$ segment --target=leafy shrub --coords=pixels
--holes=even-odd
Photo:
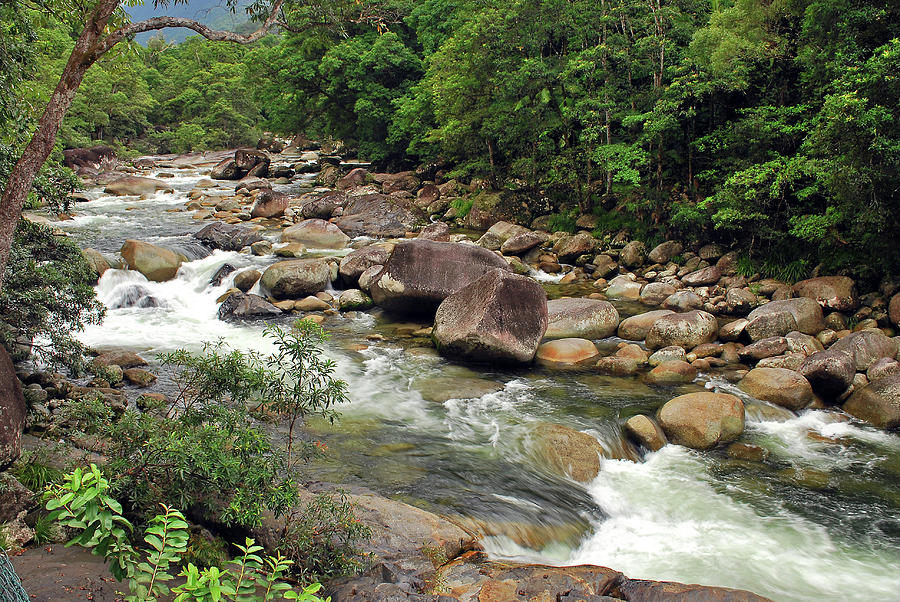
[[[143,548],[138,549],[129,541],[133,526],[122,514],[122,506],[109,495],[110,484],[92,463],[87,470],[77,469],[47,493],[47,508],[50,519],[79,532],[67,545],[80,545],[111,562],[110,570],[118,580],[127,580],[131,594],[125,599],[133,602],[154,600],[174,594],[176,601],[224,600],[251,602],[281,599],[322,602],[315,594],[322,586],[315,583],[298,592],[281,580],[292,562],[280,556],[264,558],[258,555],[263,549],[248,538],[244,546],[237,546],[241,554],[225,567],[216,566],[200,569],[191,562],[178,574],[186,579],[183,584],[170,589],[167,583],[175,578],[174,569],[187,551],[189,536],[188,524],[180,511],[162,504],[163,513],[153,517],[145,531]]]
[[[341,490],[335,494],[319,493],[302,508],[288,516],[285,524],[280,551],[294,562],[294,571],[302,582],[314,579],[323,580],[340,575],[357,573],[362,567],[356,548],[358,543],[371,537],[371,529],[355,517],[352,504]]]
[[[454,209],[457,218],[462,219],[466,218],[470,212],[474,204],[474,199],[470,197],[459,197],[450,201],[450,206]]]
[[[88,324],[100,322],[106,309],[96,300],[93,284],[95,276],[75,243],[64,237],[55,236],[48,227],[21,219],[16,228],[3,288],[0,292],[0,341],[16,356],[16,343],[31,344],[31,349],[42,361],[55,366],[65,366],[77,372],[84,370],[84,348],[72,335]]]
[[[575,232],[577,219],[576,215],[576,211],[571,211],[567,212],[562,212],[551,214],[548,221],[548,226],[551,232],[556,232],[560,231],[569,233],[571,234]]]

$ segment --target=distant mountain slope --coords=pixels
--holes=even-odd
[[[253,0],[238,0],[236,9],[234,13],[227,9],[225,0],[192,0],[187,4],[181,4],[174,6],[154,8],[152,0],[145,0],[145,5],[133,7],[126,9],[134,22],[157,16],[163,15],[194,19],[206,25],[220,29],[234,30],[248,21],[245,9]],[[172,29],[168,28],[161,31],[168,42],[180,42],[190,35],[196,35],[192,31],[182,28]],[[144,45],[152,37],[159,35],[159,32],[147,32],[137,36],[138,41]]]

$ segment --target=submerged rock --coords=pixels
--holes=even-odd
[[[603,448],[595,438],[585,433],[561,425],[549,423],[541,423],[532,430],[536,451],[540,457],[554,472],[581,482],[590,482],[600,473],[600,459],[605,453]]]
[[[472,283],[449,295],[439,306],[436,314],[433,335],[436,345],[442,354],[478,361],[519,362],[531,362],[548,325],[546,293],[537,282],[501,269],[494,269]]]
[[[120,196],[132,195],[137,196],[147,194],[152,194],[158,191],[170,188],[167,184],[155,179],[136,176],[126,176],[112,182],[107,185],[104,191],[109,194]]]
[[[223,301],[218,310],[218,319],[226,321],[263,319],[281,315],[282,311],[260,296],[238,292],[233,292]]]

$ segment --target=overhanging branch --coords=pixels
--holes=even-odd
[[[284,0],[276,0],[273,4],[269,15],[260,28],[248,35],[243,35],[232,32],[212,29],[192,19],[162,16],[128,24],[121,27],[111,33],[98,44],[95,53],[95,59],[100,57],[125,38],[135,34],[167,28],[187,28],[212,41],[223,41],[241,44],[247,44],[252,43],[264,37],[277,22]]]

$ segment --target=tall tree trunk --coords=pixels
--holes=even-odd
[[[54,148],[57,134],[66,113],[71,104],[88,68],[95,62],[97,43],[118,3],[118,0],[102,0],[95,9],[75,45],[57,86],[48,103],[32,138],[10,173],[0,204],[0,290],[2,288],[15,228],[36,176]]]
[[[40,119],[36,130],[21,156],[11,171],[0,202],[0,291],[2,287],[16,225],[36,176],[54,148],[58,131],[87,71],[96,60],[130,35],[170,27],[186,27],[211,40],[247,44],[260,39],[276,22],[284,0],[273,0],[271,7],[271,13],[259,29],[249,35],[213,30],[193,20],[173,17],[156,17],[143,21],[127,24],[104,36],[111,18],[119,4],[119,0],[99,0],[88,18],[84,29],[78,38],[57,85]]]

